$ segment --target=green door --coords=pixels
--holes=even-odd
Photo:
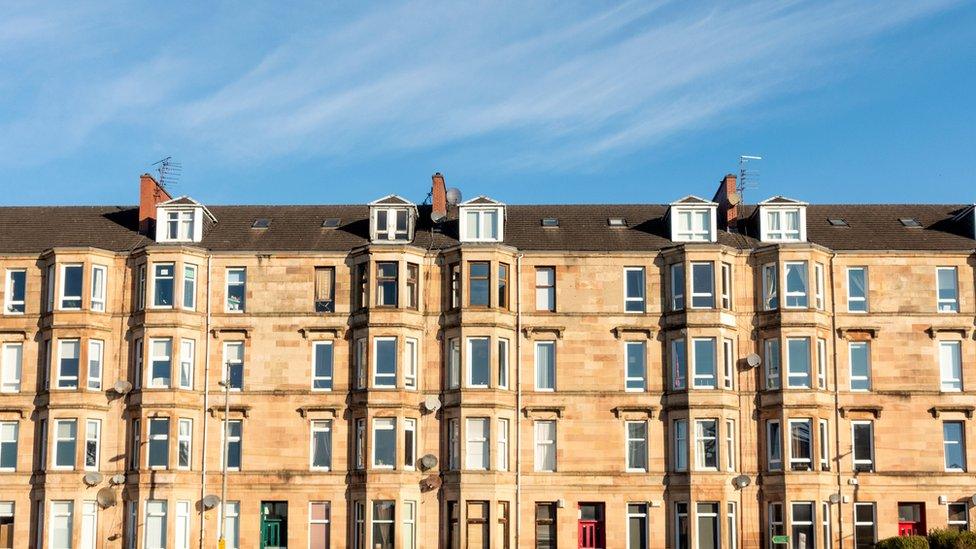
[[[283,549],[287,547],[287,502],[262,502],[261,539],[261,549]]]

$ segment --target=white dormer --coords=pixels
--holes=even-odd
[[[381,242],[398,243],[409,242],[413,240],[417,216],[417,209],[415,205],[402,197],[395,195],[388,195],[369,204],[370,210],[370,238],[372,242]]]
[[[781,196],[776,196],[759,203],[760,238],[761,242],[803,242],[807,241],[806,222],[806,209],[807,203]]]
[[[713,242],[717,241],[716,221],[718,204],[693,195],[689,195],[683,198],[671,203],[668,215],[670,219],[671,240],[675,242]]]
[[[502,242],[504,238],[505,204],[482,195],[459,204],[459,236],[461,242]]]
[[[205,216],[215,223],[216,219],[207,208],[195,200],[184,195],[159,204],[156,208],[156,242],[198,242],[202,241]]]

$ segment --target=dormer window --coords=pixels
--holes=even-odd
[[[157,205],[156,214],[157,223],[156,232],[156,241],[161,243],[170,242],[176,243],[191,242],[200,242],[203,237],[205,218],[216,223],[216,219],[205,206],[186,196],[182,196]]]
[[[191,210],[176,210],[174,211],[167,211],[166,216],[166,228],[167,240],[176,241],[188,241],[192,240],[194,231],[194,212]]]
[[[688,196],[678,201],[671,203],[669,212],[671,229],[671,239],[676,242],[716,242],[716,218],[717,204],[694,196]]]
[[[459,205],[460,241],[465,242],[499,242],[503,240],[504,208],[503,204],[485,196],[480,196]]]
[[[761,241],[766,242],[806,242],[806,204],[789,198],[777,196],[760,203],[759,208]]]
[[[392,195],[370,203],[371,217],[371,240],[375,242],[408,242],[412,240],[416,216],[416,207],[408,201],[396,195]]]

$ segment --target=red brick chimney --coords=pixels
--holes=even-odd
[[[157,182],[150,174],[141,174],[140,179],[139,229],[142,234],[150,236],[156,221],[156,208],[158,204],[166,201],[172,198]]]
[[[712,200],[718,204],[718,209],[717,213],[719,228],[723,228],[731,232],[737,232],[738,210],[738,206],[741,200],[741,196],[736,189],[737,177],[733,174],[727,174],[721,181],[719,186]]]
[[[438,172],[432,175],[432,219],[436,220],[443,219],[447,214],[446,184],[443,175]]]

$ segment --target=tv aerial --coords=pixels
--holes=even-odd
[[[181,162],[174,160],[172,156],[168,156],[152,164],[156,169],[158,176],[158,184],[167,190],[169,186],[177,184],[182,174],[182,166]]]
[[[759,188],[759,178],[760,174],[759,170],[754,167],[750,167],[750,162],[757,162],[762,160],[762,156],[750,155],[740,155],[739,160],[739,178],[736,186],[736,190],[741,201],[745,190],[753,190]]]

